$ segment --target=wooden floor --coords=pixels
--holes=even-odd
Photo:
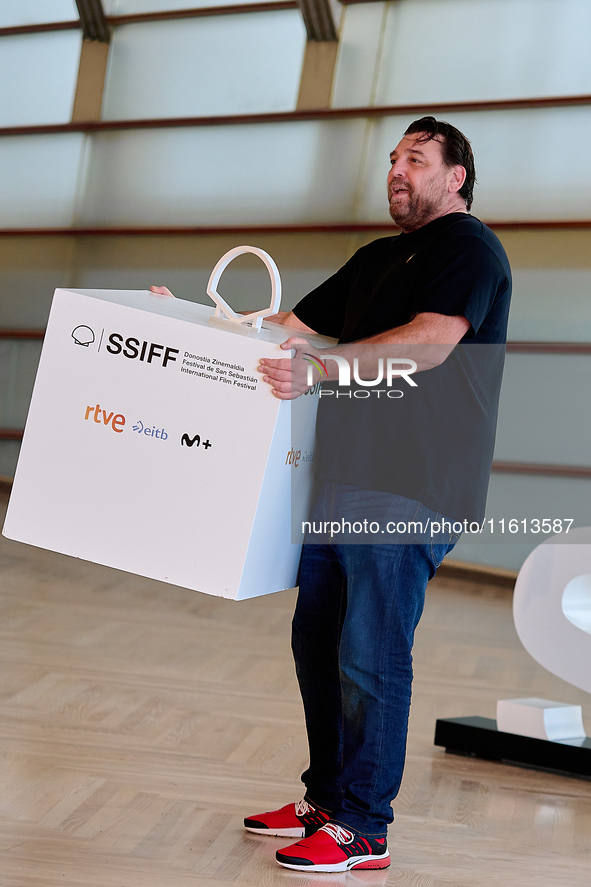
[[[418,887],[523,887],[587,887],[591,882],[591,782],[451,756],[432,746],[435,718],[478,714],[494,718],[496,699],[533,695],[582,703],[590,734],[590,698],[549,675],[522,650],[513,629],[509,593],[440,579],[432,583],[416,646],[416,676],[407,768],[389,840],[393,864],[387,871],[305,876],[278,868],[273,852],[286,841],[244,834],[241,817],[300,798],[299,774],[307,761],[302,715],[289,649],[289,625],[294,592],[238,603],[212,598],[1,540],[0,552],[0,887],[259,887],[414,885]]]

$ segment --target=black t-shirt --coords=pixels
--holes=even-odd
[[[293,313],[317,333],[337,338],[341,344],[355,342],[410,322],[418,313],[431,312],[452,316],[463,315],[470,323],[470,329],[443,364],[413,375],[418,387],[411,388],[397,381],[395,387],[403,393],[392,397],[381,383],[374,388],[352,384],[347,392],[332,383],[322,384],[334,394],[321,397],[317,426],[316,475],[321,479],[357,484],[367,489],[384,490],[417,500],[439,512],[459,520],[482,520],[493,450],[511,287],[511,274],[506,254],[496,235],[479,220],[465,213],[454,213],[436,219],[416,231],[377,240],[360,249],[340,270],[300,301]]]

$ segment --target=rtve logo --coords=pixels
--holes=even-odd
[[[114,414],[112,410],[108,415],[106,410],[101,408],[100,403],[93,406],[86,406],[85,420],[88,421],[91,415],[93,416],[93,421],[97,424],[111,427],[114,432],[118,433],[122,433],[125,422],[125,417],[121,414]]]
[[[300,462],[306,463],[314,461],[314,452],[305,450],[302,454],[301,449],[296,449],[292,446],[286,457],[285,464],[294,467],[292,468],[297,468]]]

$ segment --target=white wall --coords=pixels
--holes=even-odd
[[[587,43],[591,30],[591,4],[586,0],[404,0],[394,3],[346,6],[334,102],[335,106],[419,104],[591,94],[591,64]]]
[[[21,126],[36,124],[67,123],[71,117],[81,46],[81,31],[71,30],[0,37],[0,127]]]
[[[120,119],[203,116],[293,110],[296,102],[305,43],[305,30],[299,10],[280,11],[164,21],[157,23],[148,22],[117,28],[113,35],[103,103],[103,118]]]
[[[78,18],[78,12],[75,0],[3,0],[0,4],[0,27],[11,27],[51,22],[72,21]],[[133,4],[134,0],[130,0]]]

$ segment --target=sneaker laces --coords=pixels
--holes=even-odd
[[[304,798],[295,804],[295,812],[297,816],[303,816],[309,812],[314,812],[314,808]]]
[[[337,824],[329,822],[320,829],[327,833],[340,845],[353,843],[355,836],[352,832]]]

